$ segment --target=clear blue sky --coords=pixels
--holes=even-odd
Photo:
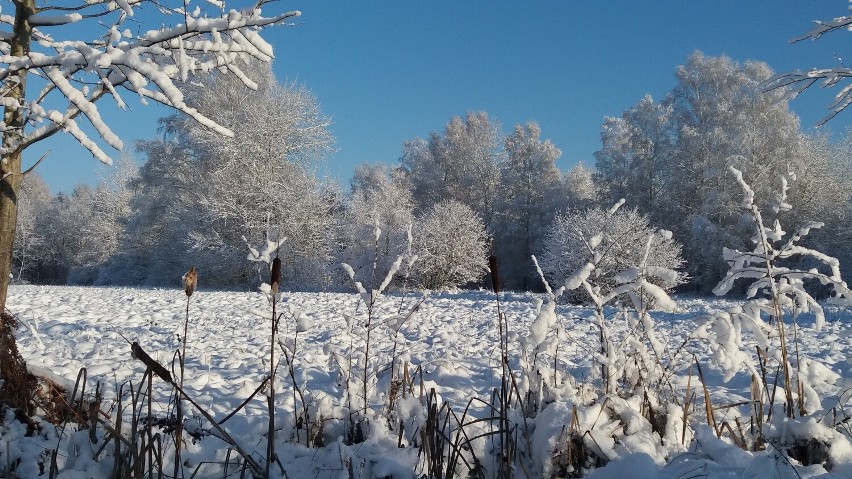
[[[848,14],[847,0],[795,1],[657,1],[645,2],[549,1],[517,2],[480,0],[416,2],[393,0],[355,2],[343,0],[285,1],[269,3],[267,8],[302,10],[297,26],[272,29],[265,34],[276,50],[275,70],[281,80],[298,81],[313,91],[326,115],[332,116],[337,151],[329,156],[325,173],[346,185],[355,165],[364,161],[396,163],[404,140],[442,130],[452,116],[480,110],[488,111],[508,131],[514,124],[537,120],[544,134],[564,152],[558,166],[566,170],[579,161],[594,165],[593,153],[599,148],[600,125],[605,116],[617,116],[648,93],[659,99],[675,85],[674,70],[696,49],[711,55],[725,54],[738,61],[763,60],[777,71],[833,66],[852,51],[852,32],[835,32],[818,40],[789,45],[789,40],[811,29],[814,21]],[[55,138],[26,153],[32,162],[48,147],[53,152],[37,169],[54,190],[70,191],[77,182],[97,182],[97,161],[71,140]],[[129,149],[135,140],[156,136],[156,120],[166,110],[144,105],[125,95],[134,113],[106,113]],[[824,116],[834,92],[812,90],[791,103],[807,128]],[[852,110],[832,120],[827,127],[835,132],[852,124]]]

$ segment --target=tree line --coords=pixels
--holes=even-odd
[[[451,118],[442,130],[404,142],[398,165],[359,164],[347,189],[317,176],[322,161],[334,146],[329,124],[309,90],[296,84],[280,84],[267,66],[256,66],[261,73],[256,92],[232,76],[216,73],[205,82],[182,85],[186,102],[235,133],[232,137],[221,136],[183,113],[161,118],[161,136],[136,145],[145,162],[137,171],[132,160],[121,161],[96,187],[79,186],[70,194],[52,196],[37,175],[27,176],[21,197],[13,272],[20,281],[113,285],[172,285],[189,264],[196,265],[208,287],[245,287],[260,282],[256,266],[245,259],[249,246],[278,241],[285,287],[318,289],[346,284],[340,262],[351,264],[361,278],[381,278],[404,257],[396,285],[428,288],[473,285],[484,281],[488,255],[496,255],[505,287],[538,290],[542,285],[530,256],[537,255],[548,278],[562,282],[589,239],[583,233],[604,221],[606,210],[623,198],[614,232],[626,257],[642,251],[647,232],[659,227],[673,232],[673,239],[655,246],[652,261],[663,267],[683,267],[682,287],[707,293],[725,273],[722,247],[749,250],[754,228],[740,216],[738,186],[727,174],[729,165],[738,168],[754,187],[758,201],[772,201],[782,174],[796,178],[789,186],[795,209],[777,213],[785,225],[820,220],[827,225],[807,240],[820,251],[849,261],[852,236],[852,134],[837,139],[804,133],[796,115],[790,111],[783,91],[765,91],[765,82],[774,74],[764,62],[738,62],[695,52],[676,71],[676,86],[659,101],[647,96],[618,116],[605,118],[593,170],[580,163],[564,173],[555,166],[561,152],[533,122],[516,126],[506,135],[498,121],[483,111]]]

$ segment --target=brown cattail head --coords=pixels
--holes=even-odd
[[[489,266],[492,282],[493,291],[497,294],[501,293],[500,292],[500,283],[499,272],[498,268],[497,257],[492,254],[489,258]]]
[[[271,271],[270,285],[273,290],[277,291],[280,283],[281,269],[281,261],[279,257],[275,257],[273,260]]]
[[[194,266],[191,266],[188,272],[183,275],[182,279],[185,292],[188,297],[192,295],[197,285],[197,272]]]

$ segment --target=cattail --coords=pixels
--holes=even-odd
[[[497,261],[497,257],[492,254],[489,258],[489,266],[492,282],[493,291],[498,295],[500,291],[500,283],[498,266]]]
[[[192,295],[197,285],[197,273],[195,267],[191,266],[188,272],[182,276],[183,285],[185,292],[188,297]]]
[[[281,261],[279,257],[275,257],[272,264],[271,273],[270,284],[273,291],[277,292],[280,283],[281,269]]]
[[[131,357],[140,361],[144,364],[156,375],[168,383],[174,384],[172,377],[168,370],[157,362],[147,354],[137,342],[131,342]]]

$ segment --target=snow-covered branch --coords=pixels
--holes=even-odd
[[[0,24],[8,24],[13,30],[0,33],[0,85],[6,110],[15,109],[23,118],[24,132],[18,127],[14,136],[5,135],[4,152],[19,151],[60,131],[68,132],[102,161],[110,162],[109,156],[73,121],[81,112],[107,146],[121,150],[122,142],[102,118],[94,102],[106,96],[112,96],[121,109],[127,106],[119,94],[120,87],[136,94],[143,103],[150,99],[183,112],[218,134],[232,136],[233,132],[186,102],[176,83],[190,81],[192,76],[225,69],[250,88],[257,88],[257,84],[238,63],[254,60],[269,62],[273,59],[273,48],[258,33],[266,27],[283,23],[301,14],[296,10],[265,17],[259,6],[238,11],[198,6],[194,8],[183,2],[171,8],[166,5],[147,2],[118,0],[88,2],[78,5],[36,5],[27,30],[16,24],[14,16],[7,15],[0,18]],[[122,26],[125,20],[139,13],[162,17],[162,27],[137,34]],[[13,87],[28,76],[43,85],[38,93],[20,101],[12,95]],[[89,39],[56,40],[45,32],[54,30],[67,37],[60,29],[69,28],[72,23],[79,30],[94,32]],[[98,16],[98,28],[86,30],[88,22]],[[0,130],[7,131],[10,126],[0,121]],[[23,49],[13,50],[12,44],[23,44]],[[173,16],[178,23],[168,24],[169,16]]]
[[[837,86],[841,81],[852,77],[852,70],[842,64],[831,68],[812,69],[808,71],[797,70],[778,74],[765,81],[763,85],[766,91],[778,89],[787,89],[789,98],[793,98],[810,87],[819,82],[823,88],[829,88]],[[792,39],[791,43],[799,42],[807,39],[816,40],[826,33],[849,28],[852,23],[852,16],[848,15],[825,21],[821,20],[815,21],[816,26],[804,35]],[[836,94],[834,103],[829,106],[830,113],[818,121],[817,125],[822,125],[847,108],[852,102],[852,85],[847,85]]]

